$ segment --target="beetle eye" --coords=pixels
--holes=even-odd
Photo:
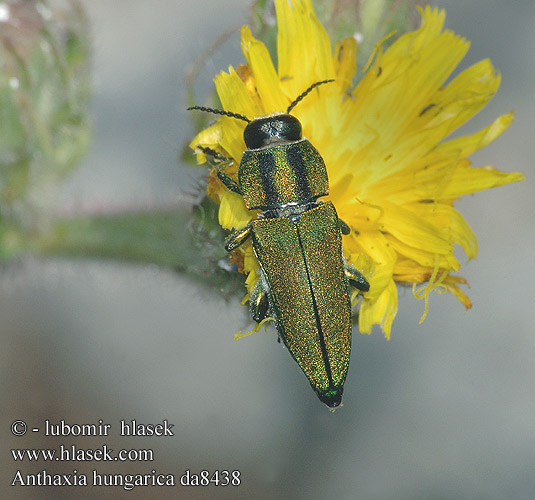
[[[248,149],[258,149],[276,143],[296,142],[302,138],[302,128],[298,119],[291,115],[284,114],[253,120],[246,127],[244,131],[244,139]]]

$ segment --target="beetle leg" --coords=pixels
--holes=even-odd
[[[348,279],[351,286],[361,291],[366,292],[368,291],[370,286],[369,283],[364,276],[355,268],[345,263],[345,274]],[[341,219],[338,219],[340,229],[343,235],[348,235],[351,231],[350,226]]]
[[[233,178],[226,174],[220,169],[218,168],[216,172],[217,176],[224,185],[231,191],[238,194],[242,195],[242,192],[238,184]]]
[[[345,267],[345,274],[348,279],[351,286],[361,291],[366,292],[368,291],[370,287],[369,283],[363,275],[355,268],[346,264]]]
[[[240,229],[235,231],[228,236],[225,242],[225,249],[229,252],[233,250],[239,246],[249,238],[251,234],[252,229],[249,223],[248,225]]]
[[[349,225],[342,220],[343,219],[338,219],[340,229],[343,235],[348,235],[351,231]]]
[[[220,164],[229,164],[233,161],[211,148],[198,145],[197,148],[204,154],[211,157],[214,161],[213,160],[213,165],[217,167],[216,173],[221,182],[231,191],[236,193],[242,195],[242,192],[237,182],[231,177],[223,172],[222,168]]]
[[[259,323],[267,317],[269,309],[269,302],[268,293],[262,279],[259,279],[254,288],[249,299],[249,303],[250,311],[252,317],[255,322]]]

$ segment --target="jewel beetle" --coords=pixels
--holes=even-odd
[[[327,170],[323,159],[311,142],[302,136],[302,127],[298,119],[289,112],[317,86],[334,81],[325,80],[314,83],[293,101],[285,112],[253,119],[232,112],[198,106],[188,108],[227,116],[248,122],[244,132],[245,149],[239,167],[237,181],[218,168],[217,176],[228,189],[241,195],[248,210],[260,210],[258,217],[229,235],[225,243],[226,250],[231,252],[250,238],[260,266],[260,277],[249,299],[251,316],[258,323],[268,317],[274,318],[280,338],[302,370],[321,401],[333,409],[340,405],[350,359],[352,322],[350,285],[363,293],[369,290],[369,284],[363,275],[345,262],[342,247],[342,234],[349,234],[350,229],[338,216],[332,202],[318,200],[329,193]],[[226,158],[210,148],[197,146],[199,150],[220,160]]]

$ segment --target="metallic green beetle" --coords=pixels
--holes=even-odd
[[[257,323],[268,317],[274,318],[280,337],[304,373],[321,401],[332,408],[340,405],[350,358],[352,325],[351,316],[350,284],[361,291],[369,291],[369,284],[361,273],[344,262],[341,234],[349,234],[349,227],[339,219],[332,203],[317,200],[329,193],[327,171],[322,157],[310,142],[302,136],[302,127],[297,118],[289,114],[295,105],[317,86],[333,80],[314,83],[290,105],[286,112],[252,120],[235,113],[197,106],[190,108],[233,117],[247,122],[244,138],[247,149],[242,155],[237,182],[219,169],[218,176],[228,189],[240,194],[249,210],[261,210],[260,215],[246,226],[234,232],[227,238],[225,247],[230,253],[251,236],[254,251],[260,265],[260,278],[249,300],[251,315]],[[219,159],[224,158],[211,149],[198,146],[200,150]]]

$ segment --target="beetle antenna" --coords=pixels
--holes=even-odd
[[[227,111],[211,108],[200,106],[193,106],[186,109],[189,110],[198,110],[212,113],[230,117],[234,118],[250,123],[250,119],[249,119],[243,115]]]
[[[307,95],[315,88],[320,85],[336,81],[333,79],[327,79],[329,80],[320,81],[313,84],[295,99],[290,105],[287,110],[288,115],[292,109]]]

